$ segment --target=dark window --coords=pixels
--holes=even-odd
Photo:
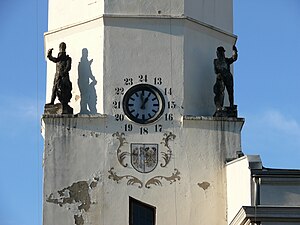
[[[132,225],[155,225],[155,217],[156,211],[155,207],[149,205],[139,201],[130,197],[129,200],[129,214],[130,212],[129,220],[129,224]]]

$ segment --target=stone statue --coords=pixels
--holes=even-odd
[[[226,58],[225,55],[225,49],[221,46],[217,48],[217,59],[214,59],[214,69],[217,76],[216,78],[216,82],[213,88],[215,96],[214,100],[216,107],[216,111],[214,115],[214,116],[231,117],[237,117],[237,107],[234,103],[233,77],[233,76],[230,71],[230,65],[237,60],[238,56],[237,51],[238,53],[236,46],[233,46],[233,54],[231,58]],[[226,109],[223,108],[224,104],[224,93],[226,87],[226,89],[228,94],[230,106],[225,108]]]
[[[68,104],[70,101],[72,97],[72,84],[70,81],[69,76],[69,72],[71,69],[71,57],[68,57],[70,56],[66,54],[66,45],[63,41],[59,46],[59,52],[57,57],[53,57],[52,54],[53,48],[49,49],[48,51],[47,58],[51,61],[55,63],[56,63],[56,70],[52,91],[51,102],[45,105],[49,108],[53,105],[55,100],[57,96],[59,98],[58,99],[61,103],[62,110],[62,114],[72,114],[73,110]]]

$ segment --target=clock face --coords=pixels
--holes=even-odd
[[[164,98],[161,92],[154,86],[147,84],[139,84],[130,88],[125,94],[123,100],[123,108],[124,112],[129,119],[135,122],[142,124],[146,124],[151,123],[159,119],[163,113],[165,105]]]

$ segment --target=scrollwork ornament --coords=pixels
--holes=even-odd
[[[123,167],[127,167],[129,165],[126,163],[124,163],[125,158],[131,154],[128,152],[122,152],[121,147],[125,146],[124,145],[124,144],[128,144],[128,142],[126,140],[125,135],[126,134],[117,132],[112,135],[114,138],[115,136],[117,140],[118,138],[119,144],[119,145],[117,149],[117,158],[119,162]]]
[[[143,187],[143,185],[142,181],[141,181],[137,178],[133,176],[129,175],[119,176],[113,171],[114,169],[113,167],[108,171],[110,175],[109,174],[108,178],[113,180],[117,182],[118,184],[123,178],[127,179],[127,185],[131,185],[138,184],[138,187],[141,188]]]
[[[161,142],[164,146],[165,147],[167,148],[167,152],[161,152],[163,160],[164,160],[164,163],[161,163],[160,166],[162,167],[166,167],[169,163],[171,159],[172,153],[171,147],[170,147],[169,143],[170,139],[172,142],[176,137],[176,135],[171,132],[167,132],[169,133],[164,133],[163,138]]]
[[[142,188],[144,186],[149,189],[151,186],[152,185],[158,186],[162,186],[162,180],[168,181],[170,185],[171,184],[181,179],[179,170],[178,169],[174,169],[174,171],[171,176],[167,177],[168,176],[156,176],[148,180],[144,185],[142,181],[136,177],[135,177],[131,175],[126,175],[120,176],[115,172],[113,166],[108,172],[110,175],[107,177],[110,179],[117,182],[118,183],[123,179],[127,179],[127,185],[133,185],[137,184],[138,186],[138,188]]]
[[[156,185],[162,186],[162,184],[161,180],[164,180],[169,181],[170,185],[171,184],[182,178],[178,175],[180,175],[180,171],[179,173],[178,169],[174,169],[174,173],[172,173],[172,175],[168,177],[164,176],[156,176],[152,178],[146,182],[145,187],[149,189],[151,185],[155,185],[158,186]]]

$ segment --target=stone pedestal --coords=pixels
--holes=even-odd
[[[73,114],[73,108],[68,105],[64,105],[60,103],[56,103],[58,104],[46,104],[44,107],[44,114],[47,115],[51,115],[55,114],[59,115],[66,114]]]
[[[225,107],[220,110],[216,110],[215,114],[214,112],[214,117],[232,117],[237,118],[237,105],[234,105],[234,107]]]

